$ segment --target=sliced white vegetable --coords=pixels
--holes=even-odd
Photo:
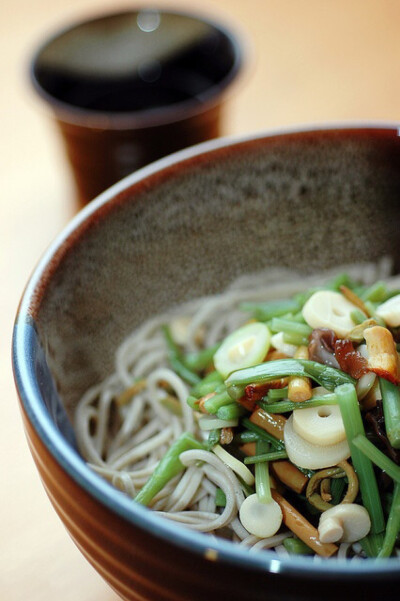
[[[222,428],[231,427],[236,427],[238,424],[238,418],[230,420],[223,420],[213,416],[205,415],[198,419],[198,424],[201,430],[205,431]]]
[[[293,410],[293,428],[295,432],[305,440],[313,444],[326,447],[327,446],[336,444],[346,439],[346,434],[339,406],[337,405],[323,405],[323,406],[300,409]]]
[[[284,439],[286,451],[291,462],[300,467],[311,469],[321,469],[333,466],[350,456],[350,450],[346,439],[336,444],[325,446],[315,445],[305,440],[294,431],[293,424],[293,414],[286,422],[284,429]]]
[[[290,357],[293,357],[298,349],[299,348],[295,345],[290,344],[284,341],[284,332],[278,332],[271,337],[271,345],[277,350],[285,354]]]
[[[303,316],[308,325],[314,329],[319,328],[328,328],[334,331],[338,336],[345,337],[347,333],[353,329],[355,324],[351,318],[351,314],[357,307],[353,304],[341,294],[337,292],[326,290],[322,290],[314,293],[305,304],[302,311]]]
[[[369,354],[368,351],[367,346],[364,342],[363,344],[361,344],[357,347],[357,351],[361,354],[361,356],[367,359],[369,358]]]
[[[382,400],[382,396],[379,383],[379,379],[377,378],[376,377],[373,385],[370,390],[364,398],[363,400],[365,404],[365,402],[371,407],[375,406],[378,400]]]
[[[371,526],[370,518],[367,510],[361,505],[350,503],[342,503],[325,511],[321,514],[318,529],[320,542],[325,543],[342,542],[353,543],[363,538],[369,533]]]
[[[400,326],[400,294],[399,294],[389,299],[377,307],[376,314],[383,319],[388,326],[392,327],[396,327]]]
[[[214,356],[214,364],[219,373],[225,378],[232,372],[236,370],[256,365],[262,362],[268,352],[270,345],[271,335],[268,327],[264,323],[258,322],[254,322],[244,326],[233,332],[224,340]]]
[[[363,374],[359,380],[358,380],[356,385],[356,389],[358,400],[362,400],[370,391],[375,383],[376,375],[374,372],[368,372]]]
[[[240,520],[245,529],[250,533],[260,538],[266,538],[274,535],[280,528],[282,521],[282,511],[278,503],[273,500],[268,503],[261,503],[258,498],[257,494],[252,494],[244,500],[240,507],[239,514]]]
[[[216,445],[212,450],[217,456],[241,478],[244,482],[250,486],[253,486],[255,481],[254,477],[252,473],[247,467],[246,465],[234,457],[219,445]]]

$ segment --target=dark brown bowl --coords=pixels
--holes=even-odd
[[[327,560],[316,563],[307,558],[280,558],[270,552],[250,553],[234,544],[181,528],[130,500],[90,470],[76,450],[74,435],[68,417],[84,389],[111,372],[114,351],[126,334],[148,317],[189,299],[219,291],[241,274],[270,266],[288,266],[307,272],[354,261],[374,261],[385,255],[392,255],[397,272],[400,268],[400,144],[397,126],[381,125],[275,133],[249,139],[212,141],[162,160],[126,178],[81,211],[44,255],[26,288],[16,319],[13,347],[14,373],[29,445],[49,497],[78,547],[122,598],[132,600],[295,600],[397,598],[400,573],[398,560],[363,561]]]

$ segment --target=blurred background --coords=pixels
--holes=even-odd
[[[398,31],[400,4],[397,0],[234,0],[159,0],[155,6],[143,0],[141,5],[123,1],[70,0],[65,4],[48,0],[16,0],[12,3],[5,0],[0,7],[0,71],[2,78],[0,101],[1,128],[0,163],[2,192],[0,202],[0,381],[2,390],[0,425],[1,466],[0,525],[0,598],[10,601],[116,601],[116,596],[102,581],[70,540],[44,493],[24,438],[11,372],[10,349],[13,320],[25,283],[43,251],[75,212],[73,183],[60,141],[44,106],[31,89],[28,79],[28,66],[31,53],[45,37],[71,22],[121,8],[154,6],[195,11],[206,16],[214,17],[241,32],[248,41],[245,71],[229,93],[225,113],[224,134],[237,135],[297,125],[355,121],[400,121],[400,41]]]

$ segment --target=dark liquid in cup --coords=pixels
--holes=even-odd
[[[118,22],[99,21],[95,36],[93,30],[77,37],[72,36],[68,42],[68,31],[61,46],[56,40],[51,51],[46,50],[36,63],[34,75],[41,87],[54,98],[70,105],[98,112],[131,112],[157,109],[190,100],[201,103],[207,96],[207,92],[222,81],[230,71],[235,60],[232,44],[225,34],[209,25],[203,25],[202,31],[196,30],[190,36],[190,22],[181,23],[178,15],[166,17],[162,15],[159,28],[151,32],[144,32],[138,29],[135,21],[131,34],[137,38],[138,49],[141,53],[141,58],[134,54],[135,46],[131,46],[131,58],[127,54],[127,48],[131,43],[125,32],[119,48],[115,41]],[[87,62],[84,43],[88,37],[91,45],[87,51],[93,55]],[[176,43],[180,31],[178,27],[186,27],[182,43]],[[105,67],[102,63],[102,51],[106,54],[105,63],[111,56],[111,63]],[[143,52],[143,43],[150,47],[146,56]],[[96,46],[99,54],[96,59]],[[63,51],[67,58],[63,60]]]

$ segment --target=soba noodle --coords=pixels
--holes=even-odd
[[[277,269],[241,278],[219,295],[200,299],[179,307],[165,315],[159,315],[149,320],[130,335],[116,351],[114,373],[84,394],[76,410],[75,427],[80,451],[93,470],[132,498],[141,490],[168,449],[184,432],[191,432],[199,441],[204,439],[194,411],[186,404],[191,386],[170,368],[167,345],[161,329],[162,324],[168,323],[172,329],[183,325],[185,329],[184,352],[214,345],[246,322],[250,317],[238,308],[242,301],[277,300],[287,298],[298,292],[329,280],[340,268],[320,275],[303,277],[289,270]],[[274,536],[262,538],[250,534],[239,521],[239,509],[246,496],[246,489],[233,470],[212,452],[198,449],[185,451],[179,456],[185,470],[176,476],[152,499],[150,507],[164,517],[193,530],[210,533],[230,539],[254,551],[273,548],[280,554],[288,553],[282,543],[292,533],[284,527]],[[378,263],[346,266],[346,273],[369,285],[378,280],[388,280],[392,264],[386,257]],[[363,555],[359,544],[342,543],[336,556],[341,557]],[[216,489],[222,489],[226,499],[225,507],[216,506]],[[390,279],[390,288],[400,282]]]

